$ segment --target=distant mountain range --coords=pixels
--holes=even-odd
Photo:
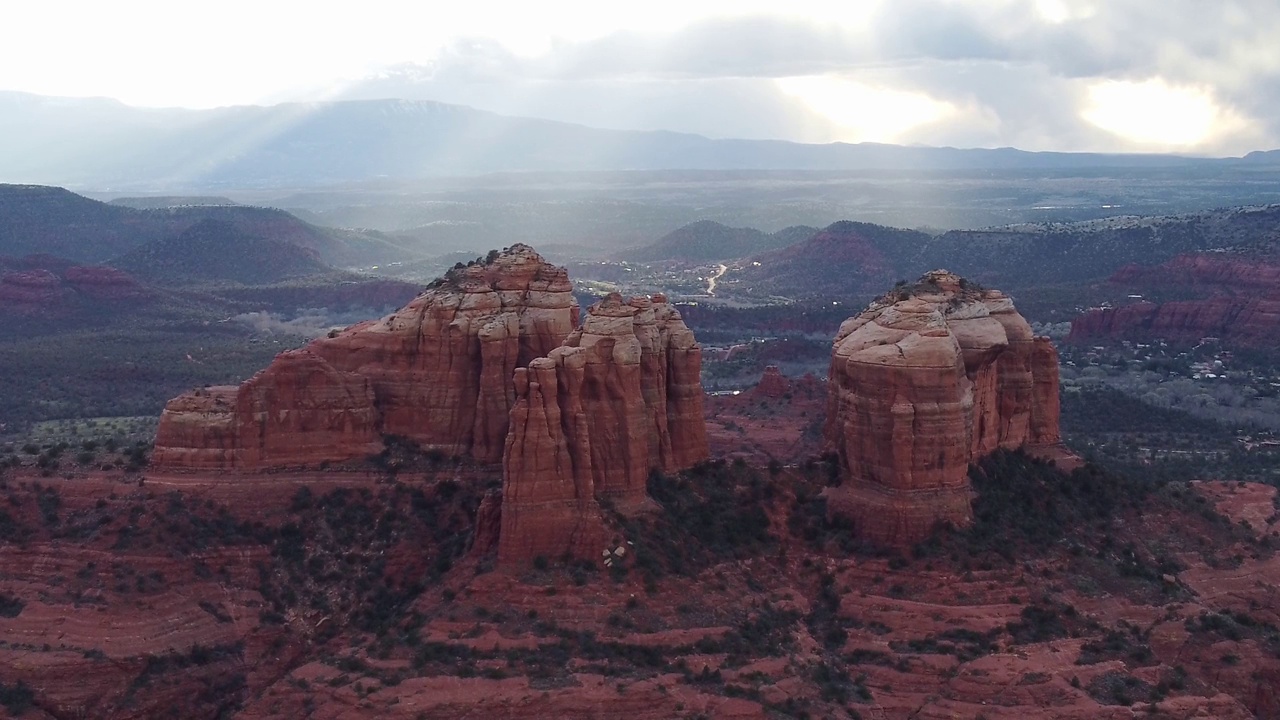
[[[102,263],[116,259],[151,243],[171,241],[202,221],[218,221],[229,231],[308,249],[318,261],[337,266],[362,265],[388,258],[401,259],[415,255],[413,251],[377,233],[358,232],[311,225],[280,209],[229,205],[189,205],[143,209],[99,202],[57,187],[22,185],[0,185],[0,255],[20,257],[41,252],[83,263]],[[253,262],[248,255],[241,260]]]
[[[605,130],[546,120],[503,116],[471,108],[424,101],[382,100],[243,106],[204,110],[132,108],[111,100],[56,98],[4,91],[0,96],[0,181],[65,185],[101,189],[197,189],[320,186],[382,179],[398,180],[507,171],[575,171],[679,169],[940,170],[1108,168],[1179,168],[1231,164],[1280,165],[1280,152],[1254,153],[1246,159],[1213,159],[1160,155],[1027,152],[1011,148],[981,149],[910,147],[867,143],[814,145],[779,141],[711,139],[693,134]]]

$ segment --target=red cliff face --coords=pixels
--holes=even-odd
[[[887,295],[841,326],[833,347],[826,439],[838,452],[844,483],[829,491],[829,508],[854,520],[863,535],[882,544],[907,545],[925,538],[937,523],[965,526],[972,519],[967,469],[971,462],[999,448],[1053,445],[1059,441],[1056,352],[1046,338],[1036,338],[1009,298],[996,291],[974,289],[950,273],[934,270],[910,288]]]
[[[1128,266],[1115,274],[1110,281],[1144,292],[1173,288],[1205,297],[1161,303],[1141,302],[1119,307],[1090,310],[1073,321],[1069,342],[1082,343],[1102,339],[1163,339],[1178,342],[1195,342],[1204,337],[1217,337],[1226,342],[1249,347],[1267,347],[1277,345],[1280,328],[1280,264],[1273,260],[1253,259],[1221,254],[1182,255],[1155,267]]]
[[[515,372],[515,399],[504,456],[504,492],[498,561],[507,565],[525,563],[537,556],[591,558],[599,555],[607,538],[598,501],[606,500],[622,513],[640,512],[653,504],[646,494],[646,479],[651,468],[669,472],[690,466],[708,456],[700,380],[701,354],[690,330],[664,297],[623,299],[614,293],[592,307],[584,324],[560,347]]]
[[[606,532],[596,492],[589,416],[583,404],[586,375],[587,352],[581,348],[562,347],[516,372],[517,403],[513,409],[503,465],[504,481],[498,549],[499,562],[505,565],[526,563],[538,556],[555,560],[565,556],[581,559],[591,558],[602,550]]]
[[[159,435],[152,461],[158,466],[204,470],[301,465],[369,456],[381,450],[373,391],[368,378],[339,370],[306,348],[279,354],[273,363],[241,386],[207,388],[183,395],[167,404],[164,415],[163,444]]]
[[[1028,447],[1039,448],[1060,445],[1062,441],[1059,424],[1060,406],[1059,375],[1059,363],[1056,349],[1048,337],[1036,337],[1032,346],[1031,367],[1033,383],[1030,418],[1030,435],[1027,441]]]
[[[234,432],[243,434],[235,447],[258,446],[261,451],[223,455],[224,464],[188,463],[187,458],[206,457],[204,450],[224,443],[225,425],[218,414],[209,414],[208,433],[201,435],[201,414],[193,415],[186,409],[205,402],[191,393],[171,401],[161,419],[156,441],[155,464],[164,469],[258,470],[275,466],[359,458],[368,455],[369,437],[398,434],[424,447],[495,463],[500,460],[507,432],[508,414],[514,401],[513,371],[560,345],[576,323],[577,308],[565,270],[548,264],[530,247],[516,244],[492,263],[455,270],[394,314],[380,320],[358,324],[334,336],[313,341],[305,350],[337,374],[315,376],[315,382],[332,382],[350,376],[367,383],[372,396],[369,427],[316,452],[293,450],[287,424],[272,423],[273,415],[301,412],[299,396],[288,391],[288,366],[268,371],[241,387],[233,406],[245,407],[238,395],[262,385],[262,410],[231,423]],[[343,389],[314,389],[314,393],[339,395]],[[285,433],[276,439],[250,440],[275,433]],[[272,381],[282,387],[269,392],[264,386]]]
[[[1176,301],[1159,304],[1144,302],[1120,307],[1091,310],[1073,321],[1069,342],[1082,343],[1097,339],[1148,339],[1155,338],[1183,342],[1194,342],[1204,337],[1217,337],[1227,342],[1252,347],[1266,347],[1276,345],[1280,336],[1280,292],[1273,291],[1267,293],[1235,296],[1217,295],[1201,300]]]

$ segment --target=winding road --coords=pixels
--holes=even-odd
[[[727,266],[723,264],[718,264],[718,269],[715,274],[707,278],[707,287],[706,294],[710,296],[714,296],[717,280],[724,275],[727,270]]]

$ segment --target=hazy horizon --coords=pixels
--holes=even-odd
[[[329,100],[392,98],[439,101],[514,116],[541,118],[607,129],[676,131],[725,138],[970,147],[1012,147],[1035,151],[1171,153],[1231,157],[1280,145],[1280,53],[1267,30],[1280,25],[1280,6],[1260,0],[1231,0],[1210,6],[1186,0],[1103,3],[1090,0],[919,0],[854,2],[833,11],[826,2],[791,2],[782,14],[766,2],[649,3],[634,9],[568,1],[514,9],[483,2],[431,10],[389,2],[373,2],[360,9],[289,2],[258,4],[232,0],[213,12],[175,9],[145,0],[109,4],[30,4],[14,9],[9,36],[0,46],[0,89],[48,96],[112,98],[130,106],[205,108]]]

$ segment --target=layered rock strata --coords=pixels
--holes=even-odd
[[[370,379],[355,373],[339,371],[317,354],[306,348],[279,354],[270,366],[242,385],[205,388],[182,395],[167,404],[153,455],[153,465],[197,470],[302,465],[364,457],[378,452],[382,446],[377,426],[378,414]]]
[[[1009,298],[997,291],[977,288],[947,271],[932,271],[914,285],[902,287],[872,303],[862,314],[844,321],[833,344],[826,440],[838,453],[843,483],[830,491],[829,509],[852,518],[863,535],[882,544],[907,545],[925,538],[938,523],[966,526],[972,519],[967,469],[971,462],[999,448],[1051,446],[1059,443],[1057,354],[1047,338],[1036,338]]]
[[[1195,343],[1206,337],[1215,337],[1229,345],[1257,348],[1272,348],[1280,344],[1280,259],[1273,256],[1250,256],[1215,253],[1182,255],[1156,266],[1126,266],[1109,278],[1112,284],[1127,287],[1132,294],[1176,298],[1160,304],[1144,300],[1127,305],[1092,309],[1072,321],[1069,343],[1081,344],[1111,339],[1147,340],[1162,339],[1179,343]]]
[[[679,314],[661,295],[626,300],[614,293],[590,308],[586,321],[561,347],[515,371],[515,400],[503,459],[504,489],[499,547],[500,564],[519,564],[540,556],[548,558],[598,558],[607,539],[599,502],[606,501],[622,513],[637,513],[653,505],[646,492],[646,478],[652,469],[670,472],[690,466],[708,457],[700,380],[701,350]]]
[[[299,361],[294,353],[283,353],[266,371],[236,390],[195,391],[170,402],[160,420],[153,463],[163,469],[252,471],[287,465],[302,465],[366,457],[373,437],[399,435],[427,448],[495,463],[501,459],[514,395],[513,371],[559,346],[578,323],[577,307],[565,269],[547,264],[531,247],[517,244],[484,263],[455,269],[401,309],[382,319],[359,324],[311,343],[303,351],[310,367],[322,363],[326,371],[311,374],[306,386],[299,386],[287,371]],[[337,397],[362,382],[369,387],[370,403],[348,418],[324,413],[311,417],[310,397]],[[300,427],[326,422],[327,443],[318,447],[302,436],[291,436],[295,426],[273,420],[277,417],[308,418]],[[252,391],[268,406],[250,413],[253,403],[239,397]],[[219,398],[216,408],[202,394]]]
[[[1162,339],[1174,342],[1195,343],[1206,337],[1217,337],[1226,343],[1243,347],[1266,348],[1280,346],[1280,290],[1249,295],[1243,294],[1235,296],[1220,294],[1197,300],[1184,300],[1161,303],[1141,302],[1114,308],[1092,309],[1072,321],[1068,342],[1081,344],[1101,340],[1116,339],[1143,340]]]

